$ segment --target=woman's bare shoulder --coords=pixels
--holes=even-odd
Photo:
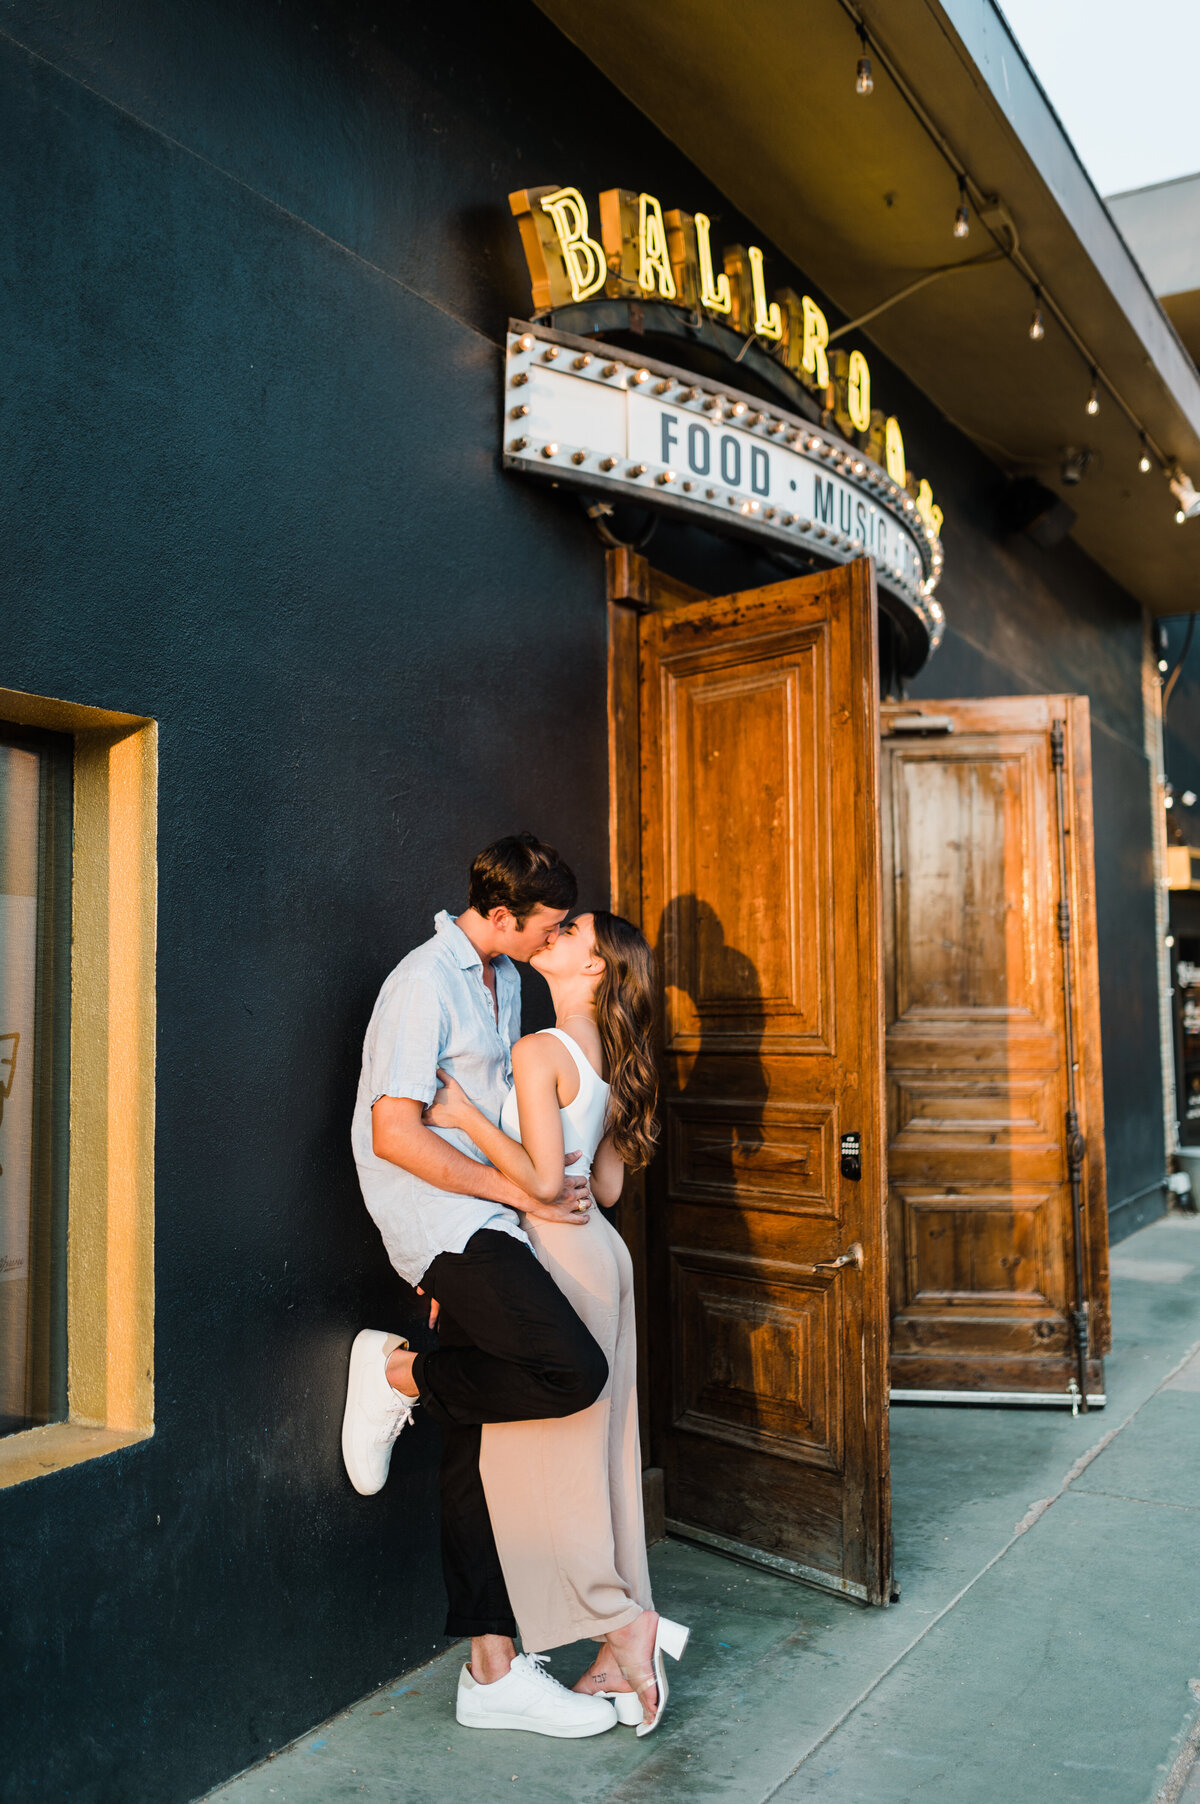
[[[557,1070],[559,1062],[565,1051],[554,1034],[533,1032],[522,1036],[512,1046],[512,1058],[514,1067],[533,1071],[542,1069]]]

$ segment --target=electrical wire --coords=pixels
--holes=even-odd
[[[1002,260],[1004,253],[994,250],[966,260],[940,266],[928,272],[868,311],[829,334],[828,343],[832,344],[845,335],[860,328],[894,305],[920,290],[940,277],[972,269]]]

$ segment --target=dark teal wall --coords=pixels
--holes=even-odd
[[[400,1442],[388,1488],[373,1501],[352,1494],[337,1456],[345,1351],[363,1322],[422,1334],[360,1205],[347,1140],[361,1036],[378,982],[442,904],[461,905],[466,860],[494,832],[530,825],[573,858],[585,898],[604,897],[607,832],[602,555],[577,506],[498,471],[500,344],[507,316],[529,305],[507,190],[549,179],[652,185],[666,201],[707,208],[730,241],[751,228],[524,3],[417,9],[262,0],[43,5],[0,4],[0,481],[7,503],[2,684],[155,717],[161,722],[156,1436],[127,1452],[0,1494],[0,1616],[8,1633],[0,1708],[0,1795],[88,1804],[178,1804],[441,1645],[433,1432],[419,1428]],[[995,471],[877,359],[875,382],[948,509],[946,603],[955,626],[920,693],[1095,687],[1098,767],[1131,824],[1100,861],[1107,1056],[1131,1087],[1113,1094],[1114,1191],[1154,1180],[1157,1044],[1147,1021],[1131,1037],[1119,1016],[1153,933],[1143,855],[1136,610],[1079,553],[1005,549],[991,526]],[[653,556],[713,591],[770,579],[778,568],[697,533],[664,528]]]

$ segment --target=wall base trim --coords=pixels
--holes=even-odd
[[[1109,1245],[1117,1243],[1144,1226],[1162,1217],[1167,1211],[1166,1177],[1120,1200],[1111,1207],[1109,1213]]]

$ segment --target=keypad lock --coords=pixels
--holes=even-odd
[[[847,1132],[840,1137],[840,1166],[842,1177],[855,1181],[861,1180],[861,1135],[857,1132]]]

